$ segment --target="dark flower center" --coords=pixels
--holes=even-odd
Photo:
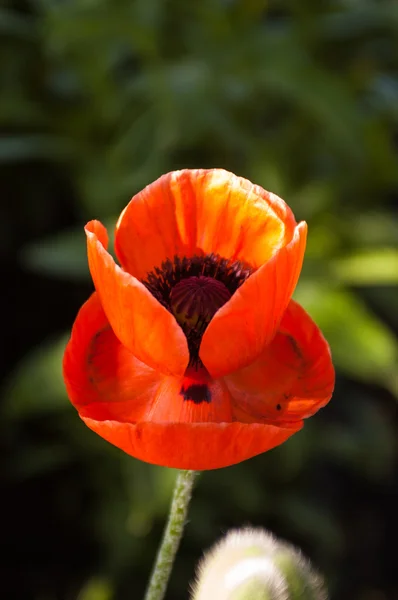
[[[158,301],[174,315],[186,335],[190,356],[189,366],[199,370],[203,367],[199,357],[199,348],[202,337],[209,323],[214,315],[231,297],[238,288],[250,275],[252,271],[248,266],[240,262],[232,262],[217,255],[212,254],[204,256],[194,256],[190,259],[175,257],[173,261],[168,260],[148,274],[143,283]]]
[[[175,317],[182,327],[187,326],[191,328],[198,327],[201,322],[209,323],[215,312],[230,299],[231,294],[227,287],[220,281],[210,277],[200,276],[193,276],[182,280],[172,288],[170,295],[170,306]]]

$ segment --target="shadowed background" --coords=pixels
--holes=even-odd
[[[130,459],[88,430],[67,400],[60,371],[63,349],[75,315],[92,290],[87,265],[83,224],[96,217],[111,227],[131,196],[163,173],[183,167],[224,167],[284,197],[299,218],[309,223],[309,239],[303,275],[295,295],[321,327],[331,345],[337,370],[336,392],[331,403],[307,423],[305,429],[278,449],[239,465],[203,475],[197,487],[184,540],[169,587],[169,600],[187,599],[188,584],[201,553],[229,528],[247,524],[262,525],[301,547],[327,576],[332,600],[394,600],[398,598],[396,569],[397,433],[398,227],[394,208],[398,194],[397,142],[398,138],[398,5],[387,0],[304,1],[222,0],[2,0],[0,7],[0,176],[1,180],[0,243],[2,277],[1,414],[2,597],[8,600],[133,600],[141,598],[165,520],[175,472]]]

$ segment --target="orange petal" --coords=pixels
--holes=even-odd
[[[321,332],[302,307],[292,300],[282,320],[277,334],[271,343],[254,363],[226,377],[225,382],[233,398],[233,413],[235,418],[247,422],[260,422],[264,420],[276,423],[289,422],[309,417],[328,402],[331,397],[334,386],[334,371],[329,347]]]
[[[128,349],[141,361],[165,374],[183,375],[189,359],[186,337],[174,318],[152,295],[136,278],[125,272],[116,264],[97,236],[99,222],[93,221],[87,224],[85,229],[87,234],[88,256],[90,271],[104,311],[114,332],[123,345]]]
[[[199,355],[205,366],[213,378],[218,378],[252,363],[264,350],[274,337],[297,283],[301,269],[305,250],[307,227],[302,221],[296,228],[291,242],[280,250],[242,285],[222,308],[217,311],[203,335]]]
[[[114,334],[106,317],[96,293],[95,292],[80,310],[73,326],[71,338],[67,345],[64,357],[64,378],[70,400],[82,415],[100,419],[121,419],[135,422],[153,403],[154,394],[163,376],[134,357],[119,341]]]
[[[137,425],[112,421],[101,421],[82,417],[87,426],[108,441],[134,457],[153,464],[180,469],[205,470],[221,468],[235,464],[269,450],[285,441],[302,427],[302,422],[277,426],[271,424],[213,423],[158,423],[144,422]]]
[[[148,273],[167,259],[173,259],[174,255],[187,256],[214,253],[234,261],[238,260],[247,263],[257,269],[279,249],[291,240],[296,223],[292,212],[283,200],[246,180],[221,169],[203,170],[180,170],[166,174],[134,196],[119,218],[116,229],[115,244],[116,253],[124,269],[140,279],[145,279]]]

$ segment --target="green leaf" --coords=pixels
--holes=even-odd
[[[308,282],[303,282],[299,287],[295,296],[317,323],[323,332],[331,347],[334,363],[348,374],[366,381],[379,383],[388,389],[398,397],[398,384],[396,374],[396,370],[398,362],[398,343],[393,333],[373,314],[366,307],[355,294],[344,290],[325,287]]]
[[[318,125],[322,127],[325,138],[341,152],[351,164],[361,164],[363,157],[363,148],[357,141],[362,138],[363,125],[354,101],[354,96],[350,88],[343,83],[340,77],[335,76],[320,69],[311,61],[305,50],[298,45],[293,37],[287,37],[276,36],[272,40],[269,35],[263,47],[263,67],[258,69],[255,75],[259,86],[265,86],[266,91],[289,101],[303,113],[309,115]]]
[[[362,211],[357,212],[345,219],[342,224],[342,228],[347,237],[358,247],[387,247],[391,246],[396,247],[398,244],[398,229],[393,214],[386,209],[372,210],[366,212]]]
[[[347,284],[362,285],[366,285],[387,284],[392,285],[398,283],[398,250],[391,248],[382,248],[378,249],[362,251],[336,260],[331,264],[331,269],[339,280]]]

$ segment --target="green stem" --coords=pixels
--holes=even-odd
[[[178,472],[175,485],[168,519],[151,575],[144,600],[163,600],[174,561],[183,532],[194,482],[198,472],[194,471],[182,470]]]

